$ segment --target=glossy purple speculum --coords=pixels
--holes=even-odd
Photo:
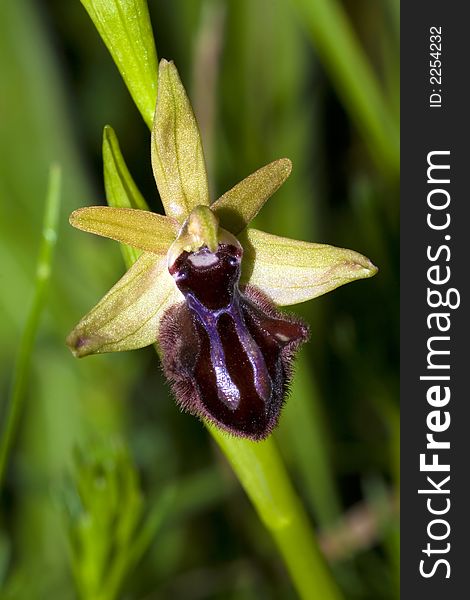
[[[168,269],[185,298],[185,302],[171,309],[163,320],[160,332],[164,369],[180,405],[190,412],[210,420],[235,435],[257,439],[265,438],[277,423],[284,400],[291,372],[290,365],[294,354],[299,345],[308,338],[308,327],[298,319],[280,313],[263,293],[248,286],[242,293],[239,288],[242,254],[241,246],[221,243],[214,253],[204,246],[196,252],[183,251]]]

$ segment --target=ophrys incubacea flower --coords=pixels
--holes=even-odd
[[[114,239],[144,252],[122,278],[80,322],[68,337],[68,344],[76,356],[140,348],[157,342],[164,370],[180,406],[234,434],[258,440],[266,437],[277,424],[291,373],[291,366],[296,350],[308,337],[308,327],[297,318],[283,313],[276,306],[295,304],[316,297],[350,281],[375,275],[376,269],[367,258],[351,250],[281,238],[247,227],[266,201],[288,177],[292,168],[289,159],[277,160],[256,171],[211,204],[201,141],[192,109],[173,63],[162,60],[159,69],[159,84],[152,138],[152,166],[166,215],[128,208],[92,207],[76,210],[69,220],[77,228]]]

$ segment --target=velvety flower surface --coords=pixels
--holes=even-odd
[[[152,134],[152,168],[166,215],[161,215],[138,209],[96,206],[76,210],[70,217],[71,224],[79,229],[114,239],[142,252],[132,267],[72,331],[67,342],[75,356],[140,348],[157,342],[165,373],[181,407],[237,435],[258,439],[266,437],[278,422],[291,372],[291,363],[296,350],[308,337],[308,327],[298,319],[280,312],[277,307],[294,304],[314,298],[348,282],[374,275],[377,269],[367,258],[351,250],[283,238],[247,227],[268,198],[278,189],[290,174],[291,162],[287,159],[277,160],[263,167],[239,183],[214,202],[210,202],[202,145],[193,111],[173,63],[162,60],[160,64],[158,94]]]

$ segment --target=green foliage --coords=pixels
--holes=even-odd
[[[46,173],[51,162],[60,158],[64,186],[57,252],[47,301],[36,339],[18,434],[12,444],[0,505],[0,596],[6,599],[75,598],[76,578],[70,569],[69,538],[56,490],[69,473],[69,509],[77,495],[80,472],[94,464],[90,457],[79,469],[71,451],[77,444],[92,456],[96,449],[89,439],[126,439],[120,469],[127,471],[138,502],[126,502],[126,523],[139,513],[138,524],[129,535],[130,547],[150,533],[134,559],[125,551],[107,561],[102,585],[116,572],[115,598],[224,598],[297,597],[287,571],[280,568],[279,555],[201,424],[177,410],[164,385],[152,350],[74,360],[63,343],[69,329],[124,272],[116,244],[71,230],[65,216],[82,205],[142,200],[137,185],[154,211],[161,212],[149,161],[150,138],[81,4],[53,0],[40,9],[32,0],[21,0],[0,5],[0,80],[4,118],[0,124],[0,248],[3,282],[0,300],[0,420],[3,430],[12,372],[35,283],[34,267],[40,233]],[[152,0],[149,8],[161,55],[176,62],[195,108],[205,149],[213,199],[258,168],[284,155],[293,160],[293,173],[256,218],[256,227],[277,234],[358,249],[380,267],[378,276],[298,307],[312,328],[312,341],[303,353],[275,441],[305,509],[295,499],[294,529],[305,526],[305,536],[286,538],[279,548],[300,547],[314,529],[343,594],[350,600],[389,600],[398,597],[398,523],[394,502],[398,489],[398,409],[397,310],[398,228],[397,149],[398,2],[274,2],[267,0]],[[127,83],[149,128],[152,120],[156,88],[156,56],[145,2],[119,2],[137,16],[131,23],[117,17],[105,36],[120,38],[128,61],[143,38],[146,50],[135,52],[137,78]],[[368,539],[352,536],[348,511],[358,502],[361,514],[381,522]],[[116,545],[98,526],[80,565]],[[110,120],[117,130],[128,168],[111,129],[104,130],[106,191],[102,183],[99,128]],[[164,522],[148,525],[175,480],[178,492],[155,520]],[[86,4],[97,15],[105,2]],[[83,506],[75,502],[77,525]],[[276,495],[292,488],[274,485]],[[290,574],[306,568],[289,564]],[[236,450],[233,464],[245,457]],[[332,542],[348,538],[349,545]]]
[[[103,147],[102,145],[104,179],[107,202],[110,206],[148,210],[148,205],[138,189],[130,174],[121,152],[117,137],[113,129],[109,126],[105,126],[103,133]],[[128,245],[122,244],[121,248],[126,264],[132,264],[139,257],[141,252],[139,250]]]
[[[146,0],[81,0],[90,17],[111,54],[126,83],[138,109],[147,125],[151,125],[155,108],[157,85],[157,55]]]
[[[11,386],[11,392],[5,416],[5,426],[1,432],[0,445],[0,493],[1,490],[11,448],[14,442],[20,420],[27,384],[31,359],[38,327],[46,299],[46,294],[51,272],[51,263],[54,249],[57,239],[57,230],[60,206],[60,196],[61,172],[59,166],[55,165],[50,168],[48,190],[45,205],[40,247],[37,262],[34,294],[31,307],[21,341]]]
[[[346,107],[362,132],[369,147],[372,157],[389,176],[396,177],[399,170],[399,147],[398,122],[393,121],[393,116],[371,67],[358,42],[348,19],[338,0],[294,0],[309,32],[313,42],[325,65]]]
[[[125,447],[121,442],[113,440],[103,443],[88,443],[86,448],[75,451],[75,463],[69,487],[64,494],[72,571],[79,595],[84,600],[113,600],[118,597],[126,577],[153,540],[169,509],[174,493],[170,487],[153,503],[151,514],[145,516],[145,504],[135,468]]]

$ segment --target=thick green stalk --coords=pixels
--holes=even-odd
[[[53,165],[50,169],[48,188],[46,199],[41,241],[37,265],[34,295],[32,304],[21,341],[14,371],[11,390],[4,428],[0,442],[0,491],[2,486],[10,451],[15,438],[22,411],[28,378],[28,372],[37,331],[44,304],[47,287],[50,278],[52,257],[57,235],[57,227],[60,204],[61,171],[58,165]]]
[[[314,533],[301,504],[293,489],[272,437],[262,442],[253,442],[228,436],[210,425],[209,430],[226,456],[240,481],[255,507],[261,520],[272,535],[283,557],[300,597],[304,599],[320,598],[324,600],[340,599],[341,595],[332,577],[316,542]]]

